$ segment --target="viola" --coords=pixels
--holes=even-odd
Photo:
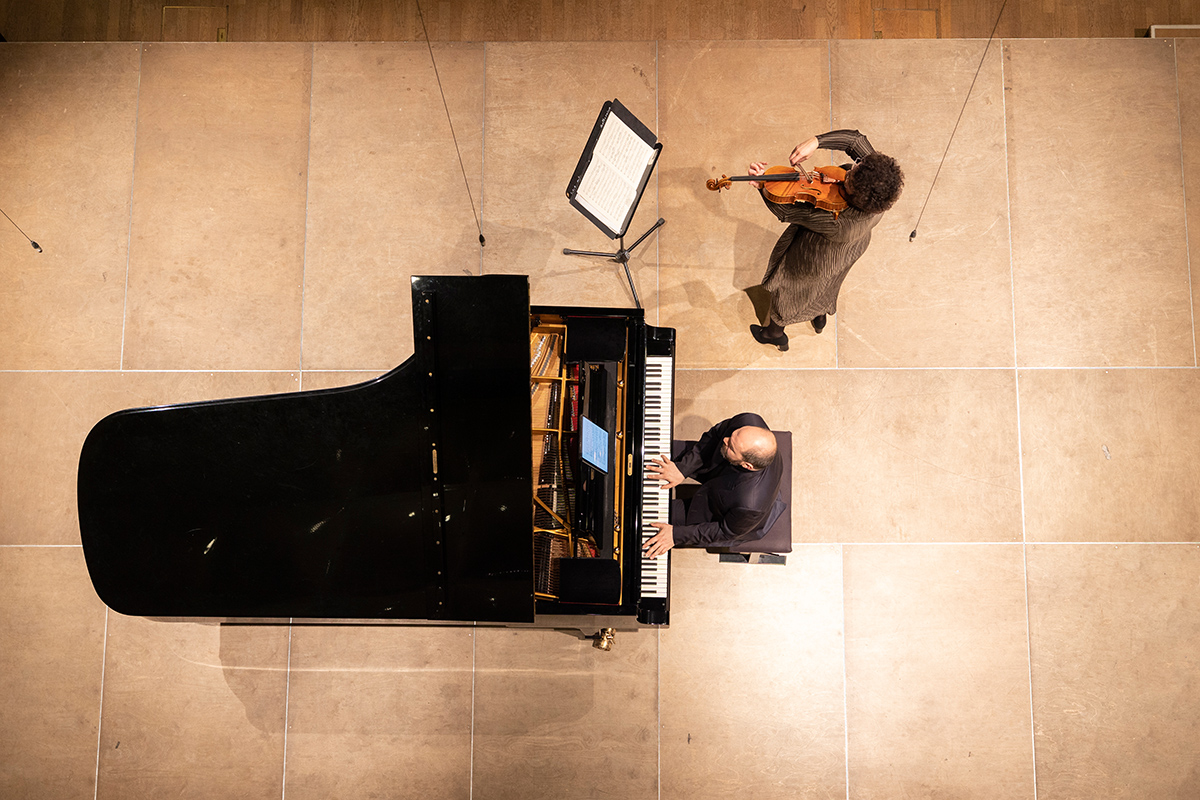
[[[705,183],[708,189],[714,191],[729,188],[734,181],[764,181],[763,192],[772,202],[780,204],[808,203],[818,208],[830,211],[836,215],[848,207],[842,187],[847,171],[837,166],[819,166],[810,172],[802,167],[773,166],[768,168],[762,176],[743,175],[730,177],[722,175],[720,179],[710,179]],[[835,182],[827,182],[820,176],[826,176]]]

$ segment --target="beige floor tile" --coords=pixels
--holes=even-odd
[[[1021,529],[1014,376],[1010,371],[979,370],[909,371],[904,370],[728,371],[677,371],[675,438],[695,438],[717,422],[742,411],[756,411],[774,428],[793,432],[792,524],[794,541],[821,542],[1019,541]]]
[[[985,41],[909,41],[840,41],[832,44],[833,128],[860,129],[878,150],[896,158],[905,172],[905,189],[896,206],[885,214],[873,233],[870,247],[846,278],[837,317],[838,366],[1013,366],[1012,301],[1000,45],[994,41],[984,57]],[[963,104],[974,79],[974,86],[965,109]]]
[[[476,642],[473,783],[472,796],[475,800],[620,797],[632,800],[652,800],[658,796],[658,633],[650,630],[617,634],[613,650],[604,653],[567,631],[479,629]]]
[[[139,44],[7,44],[0,48],[0,147],[0,208],[44,250],[39,254],[7,219],[0,221],[0,369],[114,368],[119,367],[129,226],[129,203],[138,89]]]
[[[480,200],[484,61],[484,45],[444,45],[436,47],[437,76],[425,43],[317,44],[314,51],[310,172],[304,280],[304,367],[317,369],[372,368],[383,370],[398,364],[412,352],[410,276],[433,274],[479,274],[481,257],[475,218]],[[454,121],[453,136],[439,87],[439,79]],[[469,191],[463,180],[464,167],[470,180]],[[462,165],[456,155],[455,142],[462,151]]]
[[[8,798],[93,798],[95,784],[97,736],[99,731],[105,609],[92,590],[79,547],[0,547],[0,672],[0,695],[6,699],[0,709],[0,796]]]
[[[848,546],[845,551],[845,581],[847,716],[851,798],[941,797],[1033,800],[1034,790],[1023,554],[1020,545]]]
[[[109,613],[104,679],[103,720],[100,741],[98,798],[163,797],[205,797],[280,798],[283,786],[288,650],[288,626],[228,626],[157,621]]]
[[[1200,698],[1200,680],[1195,669],[1200,656],[1200,605],[1197,601],[1196,577],[1200,572],[1200,547],[1193,545],[1038,545],[1029,547],[1029,603],[1038,795],[1041,800],[1063,800],[1084,797],[1148,800],[1200,797]]]
[[[787,557],[786,566],[718,563],[717,556],[694,550],[673,552],[671,629],[662,633],[662,797],[680,800],[710,798],[842,798],[846,797],[842,614],[842,559],[838,545],[800,547]]]
[[[1004,44],[1017,353],[1020,366],[1162,366],[1194,364],[1182,183],[1179,164],[1180,135],[1173,40],[1016,40]],[[1133,203],[1113,194],[1116,186],[1136,187]]]
[[[1030,541],[1191,541],[1200,539],[1200,377],[1195,369],[1146,370],[1024,371],[1020,374],[1022,453],[1025,488],[1026,538]]]
[[[297,375],[290,373],[27,373],[0,373],[0,415],[7,423],[0,427],[0,450],[6,463],[22,465],[20,469],[0,470],[0,544],[79,544],[76,493],[79,451],[90,429],[106,415],[124,408],[290,391],[297,387]]]
[[[613,307],[635,306],[622,267],[605,258],[562,255],[562,248],[615,253],[617,245],[567,202],[566,189],[604,102],[617,98],[652,131],[656,131],[656,51],[654,42],[573,43],[489,43],[487,50],[483,219],[487,242],[483,256],[484,273],[529,274],[533,304]],[[656,232],[635,251],[630,266],[644,308],[654,308],[657,246]],[[657,220],[656,182],[653,177],[630,224],[626,245],[630,245]]]
[[[1200,243],[1195,232],[1200,230],[1200,202],[1197,198],[1197,188],[1200,184],[1200,39],[1177,39],[1176,44],[1177,71],[1183,147],[1183,171],[1185,190],[1190,189],[1190,201],[1187,207],[1187,222],[1192,299],[1192,318],[1194,346],[1200,348],[1200,334],[1196,330],[1196,309],[1200,307],[1200,261]]]
[[[771,249],[785,228],[766,208],[758,194],[743,182],[715,194],[704,186],[708,178],[746,174],[747,164],[760,160],[783,166],[795,145],[813,133],[827,130],[829,118],[828,45],[817,42],[662,42],[659,47],[661,68],[659,104],[664,148],[658,169],[663,217],[668,221],[661,231],[660,324],[678,329],[677,364],[682,367],[744,368],[761,367],[834,366],[835,339],[799,325],[789,329],[790,350],[785,353],[756,343],[749,334],[749,325],[765,319],[767,298],[759,288]],[[815,162],[829,163],[828,154],[819,153]],[[781,96],[779,87],[794,87]]]
[[[311,46],[302,44],[225,44],[147,44],[143,55],[134,174],[128,300],[124,367],[139,369],[294,369],[299,367],[310,98]]]
[[[346,627],[298,626],[293,628],[289,685],[286,796],[295,798],[376,797],[436,798],[465,798],[470,797],[473,630],[405,627]]]

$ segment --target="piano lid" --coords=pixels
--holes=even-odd
[[[125,410],[102,419],[87,436],[80,458],[78,493],[81,538],[89,572],[101,600],[120,613],[143,616],[344,618],[533,621],[528,350],[528,281],[525,276],[413,277],[414,356],[388,374],[359,385],[329,390]]]

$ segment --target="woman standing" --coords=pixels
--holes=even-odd
[[[844,166],[848,171],[841,190],[850,206],[839,213],[820,209],[808,203],[777,204],[761,193],[762,182],[752,181],[772,214],[790,225],[774,246],[762,284],[772,296],[767,326],[750,325],[751,333],[758,342],[788,350],[787,325],[810,320],[817,334],[825,328],[827,316],[836,313],[837,296],[845,276],[870,243],[871,231],[902,193],[903,173],[895,160],[874,150],[867,138],[856,130],[838,130],[813,137],[794,148],[789,161],[795,167],[821,149],[845,151],[855,162]],[[762,161],[749,165],[749,175],[764,175],[767,165]]]

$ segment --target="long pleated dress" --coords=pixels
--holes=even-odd
[[[872,231],[882,214],[869,214],[851,206],[838,214],[804,203],[782,205],[774,203],[762,195],[767,208],[779,219],[790,224],[773,248],[761,285],[771,293],[771,320],[779,325],[788,325],[811,320],[823,314],[836,314],[838,292],[849,270],[868,247]],[[821,149],[844,151],[856,161],[875,151],[866,137],[856,130],[837,130],[817,136]]]

